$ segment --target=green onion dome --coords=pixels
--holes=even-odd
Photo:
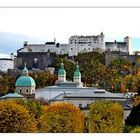
[[[15,85],[16,87],[20,86],[22,86],[20,87],[25,86],[29,87],[36,86],[34,79],[28,75],[28,69],[26,68],[26,64],[23,70],[22,75],[23,76],[20,76],[17,80]]]
[[[58,73],[59,76],[63,76],[66,75],[66,72],[64,68],[63,60],[60,61],[62,61],[60,65],[60,67]]]
[[[74,73],[74,77],[81,77],[81,72],[80,74],[78,63],[77,63],[75,72]]]

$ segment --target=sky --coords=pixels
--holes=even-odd
[[[140,43],[140,20],[138,16],[140,12],[140,8],[133,8],[136,6],[140,5],[137,0],[124,0],[124,2],[120,1],[121,0],[116,1],[114,0],[113,4],[111,0],[103,0],[107,3],[101,3],[101,0],[96,1],[86,0],[77,0],[75,3],[75,0],[66,0],[60,0],[56,2],[56,0],[20,0],[20,4],[18,0],[0,0],[0,31],[15,33],[36,37],[41,39],[45,39],[47,41],[53,41],[56,37],[56,41],[62,43],[68,43],[68,38],[73,35],[99,35],[102,31],[105,35],[105,41],[123,40],[126,35],[132,37],[132,50],[137,50]],[[133,7],[113,8],[107,6],[135,6]],[[96,9],[94,6],[100,6]],[[46,5],[46,8],[41,7]],[[101,6],[105,6],[104,8],[100,7]],[[3,5],[6,8],[2,8]],[[35,6],[39,6],[36,9]]]

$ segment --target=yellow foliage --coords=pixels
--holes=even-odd
[[[67,103],[55,103],[45,109],[44,112],[40,118],[40,131],[43,132],[60,133],[68,133],[83,132],[84,130],[84,121],[85,117],[83,113],[83,111],[82,113],[78,107],[77,109],[74,105]]]
[[[8,133],[12,132],[16,133],[16,132],[20,133],[31,132],[36,132],[36,122],[33,116],[30,115],[28,110],[22,106],[16,103],[17,102],[13,100],[9,100],[7,101],[0,101],[0,132],[3,133]]]
[[[88,126],[89,132],[94,133],[115,133],[122,132],[123,126],[123,110],[120,104],[116,102],[117,103],[113,103],[108,101],[100,101],[93,103],[90,108],[90,110],[88,116],[89,117]]]

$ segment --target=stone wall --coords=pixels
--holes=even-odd
[[[124,59],[129,61],[134,65],[140,66],[140,55],[132,55],[118,54],[109,53],[105,55],[105,63],[107,67],[111,62],[112,61],[116,59]]]
[[[46,67],[51,66],[54,62],[56,54],[55,53],[43,52],[18,52],[17,57],[16,64],[18,69],[22,69],[24,67],[24,63],[26,62],[26,66],[29,70],[34,69],[46,70],[45,69]]]

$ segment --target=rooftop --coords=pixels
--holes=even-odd
[[[9,93],[1,97],[0,98],[0,99],[11,98],[24,98],[24,96],[20,94],[16,93]]]
[[[124,100],[125,102],[126,98],[125,99],[124,94],[111,93],[107,91],[106,91],[103,89],[94,89],[90,90],[85,90],[87,91],[83,90],[79,90],[75,92],[76,91],[72,92],[69,92],[60,94],[51,99],[52,100],[63,100],[63,96],[65,99],[70,98],[68,99],[72,98],[70,99],[75,98],[84,98],[82,99],[87,98],[91,98],[89,99],[94,98],[109,98],[107,99],[111,98],[109,99],[120,100],[121,98],[122,102]],[[65,94],[65,98],[64,96]]]
[[[105,45],[110,45],[114,44],[121,45],[126,45],[126,42],[105,42]]]

